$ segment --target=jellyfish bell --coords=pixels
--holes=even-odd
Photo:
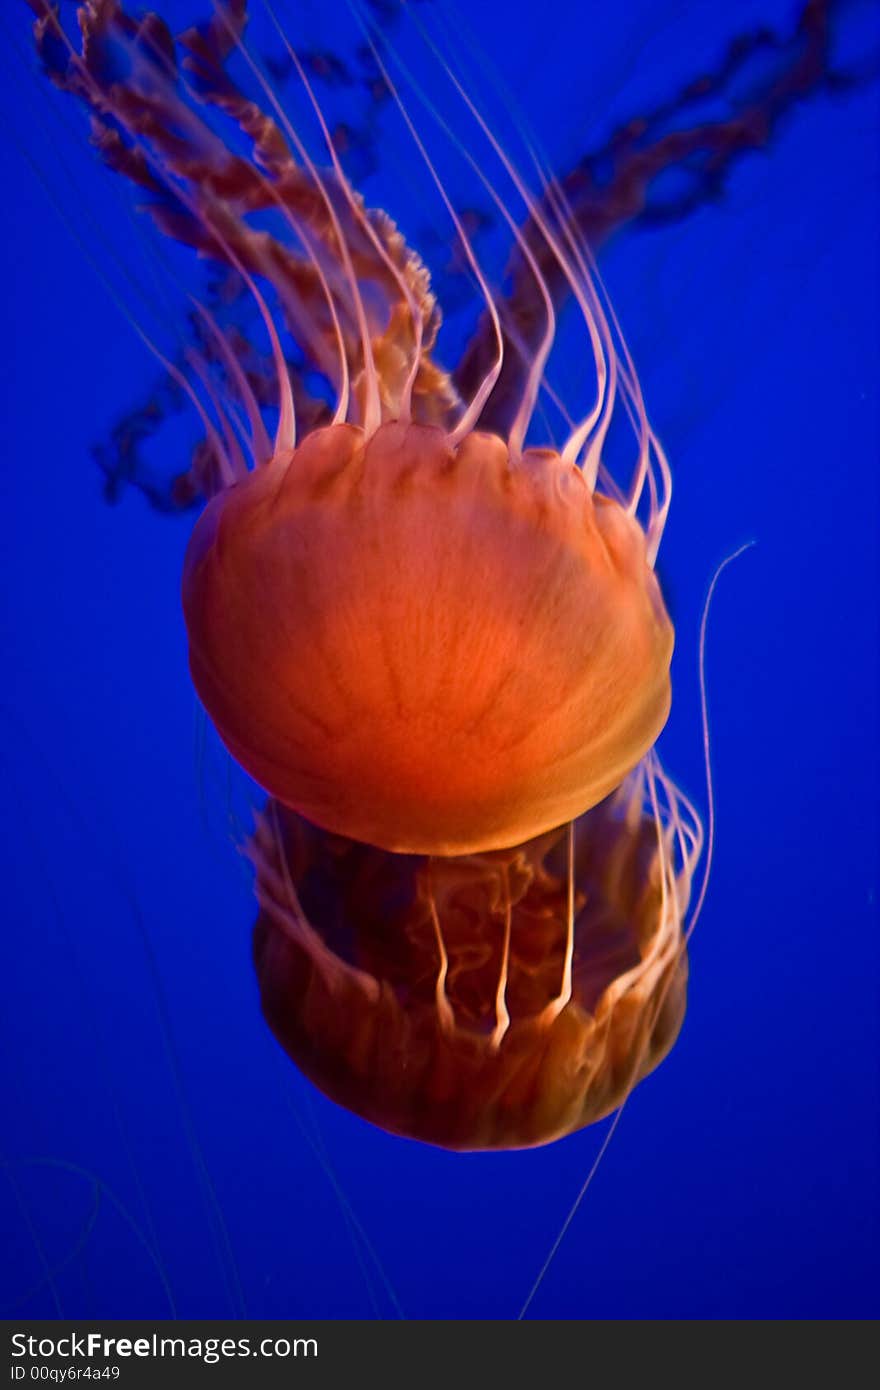
[[[232,754],[270,794],[325,829],[396,852],[462,854],[521,843],[572,818],[607,796],[652,744],[668,714],[672,632],[638,525],[616,501],[591,491],[580,470],[551,450],[525,450],[517,460],[498,436],[472,431],[456,447],[440,428],[391,421],[369,436],[346,423],[312,432],[287,459],[277,459],[214,499],[195,528],[186,561],[183,589],[192,675],[199,695]]]
[[[512,849],[445,858],[396,855],[323,831],[278,802],[269,802],[251,843],[260,911],[254,934],[254,955],[264,1015],[285,1051],[328,1097],[384,1129],[455,1150],[540,1146],[589,1124],[614,1110],[671,1049],[684,1017],[687,970],[684,929],[692,873],[701,848],[699,826],[672,788],[664,812],[659,807],[657,766],[648,760],[617,791],[571,825]]]
[[[34,0],[41,54],[57,82],[86,101],[104,160],[148,192],[147,206],[161,230],[221,265],[260,316],[270,345],[279,428],[269,444],[261,396],[238,341],[226,332],[218,302],[196,305],[202,344],[179,365],[163,360],[198,411],[206,432],[193,493],[214,498],[196,526],[185,564],[183,600],[194,683],[225,744],[246,770],[274,796],[323,828],[399,852],[458,854],[520,844],[596,805],[650,748],[668,715],[672,632],[653,569],[669,497],[668,469],[649,425],[634,369],[561,188],[547,180],[533,194],[462,89],[459,95],[496,171],[491,179],[466,150],[475,177],[510,231],[520,269],[515,313],[500,306],[421,134],[376,50],[382,89],[392,97],[450,220],[483,301],[488,347],[457,380],[434,360],[440,317],[427,270],[386,213],[366,206],[345,175],[319,103],[294,48],[286,46],[320,145],[315,154],[244,43],[247,5],[219,6],[209,21],[174,40],[157,16],[131,21],[116,0],[83,6],[81,55],[47,0]],[[578,313],[578,343],[566,342],[588,384],[575,415],[562,408],[564,442],[540,426],[541,410],[554,395],[549,363],[560,350],[554,303],[561,284]],[[284,355],[288,338],[326,386],[333,403],[319,410]],[[610,475],[606,445],[613,419],[623,419],[635,444],[623,477]],[[226,64],[234,54],[263,105],[237,85]],[[217,113],[237,127],[234,141],[219,138]],[[485,427],[493,413],[506,422],[498,434]]]

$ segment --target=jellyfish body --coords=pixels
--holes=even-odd
[[[260,913],[254,935],[254,954],[264,1013],[275,1035],[299,1067],[331,1098],[393,1133],[456,1149],[521,1148],[546,1143],[601,1118],[615,1108],[672,1047],[684,1016],[687,964],[681,928],[688,900],[694,841],[676,870],[672,831],[641,805],[644,769],[570,828],[554,831],[512,850],[443,858],[394,855],[320,830],[275,801],[261,814],[250,852],[255,864]]]
[[[672,632],[639,528],[616,502],[592,494],[579,470],[550,451],[527,451],[515,463],[498,437],[471,433],[454,449],[438,428],[387,423],[366,441],[361,429],[343,424],[316,431],[293,453],[216,497],[196,526],[186,563],[183,590],[194,684],[232,754],[272,795],[326,829],[400,853],[460,854],[518,844],[577,816],[612,791],[653,743],[668,711]]]

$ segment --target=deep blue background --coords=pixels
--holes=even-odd
[[[30,160],[99,260],[108,239],[139,266],[123,189],[96,166],[71,103],[51,103],[70,125],[55,126],[47,87],[28,68],[27,12],[5,12],[3,298],[0,766],[3,786],[0,1244],[5,1315],[368,1316],[395,1311],[376,1259],[407,1316],[515,1316],[598,1147],[599,1130],[526,1154],[455,1156],[391,1138],[332,1106],[300,1080],[262,1024],[249,959],[251,889],[226,825],[227,769],[214,741],[197,755],[199,720],[188,676],[177,586],[190,520],[159,518],[132,492],[116,510],[104,504],[89,449],[155,370],[40,186]],[[532,1309],[545,1317],[877,1315],[878,1177],[877,697],[878,691],[878,93],[875,85],[836,99],[817,96],[788,120],[768,151],[741,163],[722,203],[662,232],[622,235],[601,263],[635,355],[653,419],[671,457],[677,491],[661,564],[678,630],[675,711],[662,745],[668,765],[702,803],[694,643],[702,602],[716,563],[746,539],[758,542],[722,579],[711,622],[708,662],[718,814],[717,861],[694,944],[689,1014],[674,1054],[636,1094]],[[476,32],[559,163],[628,115],[714,64],[728,37],[757,19],[787,25],[792,4],[493,4],[480,5]]]

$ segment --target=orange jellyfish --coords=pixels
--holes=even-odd
[[[496,356],[468,400],[453,399],[429,358],[434,308],[426,272],[384,217],[367,211],[349,186],[329,139],[330,175],[321,174],[279,106],[276,134],[301,154],[299,199],[310,198],[309,259],[326,312],[326,369],[337,399],[331,422],[297,442],[295,405],[274,327],[255,284],[278,364],[279,423],[271,454],[240,478],[228,458],[230,485],[218,491],[195,528],[185,567],[183,593],[194,685],[230,752],[269,793],[326,829],[397,852],[456,854],[518,844],[583,812],[614,789],[654,742],[669,712],[672,632],[653,569],[669,482],[631,371],[621,362],[584,247],[567,243],[563,209],[549,222],[500,150],[501,162],[532,213],[583,317],[583,354],[595,377],[595,394],[559,449],[524,447],[556,330],[554,312],[540,266],[514,226],[546,307],[544,337],[525,376],[515,417],[505,439],[473,428],[503,369],[505,346],[497,313]],[[621,391],[635,421],[637,464],[625,496],[598,487],[604,441]],[[211,227],[227,258],[251,280],[229,228]],[[463,243],[492,315],[492,294],[459,222]],[[643,494],[649,497],[644,525],[636,517]]]
[[[699,821],[651,755],[617,791],[578,820],[514,848],[456,857],[399,856],[323,831],[274,800],[260,817],[249,852],[256,866],[260,913],[254,935],[254,954],[264,1013],[281,1044],[302,1070],[331,1098],[391,1132],[456,1149],[522,1148],[546,1143],[606,1116],[664,1058],[674,1042],[684,1017],[687,970],[682,928],[702,839]]]
[[[270,442],[260,393],[219,317],[197,303],[203,347],[171,370],[202,416],[206,444],[195,465],[197,490],[211,497],[187,549],[182,592],[194,684],[227,749],[272,797],[252,841],[260,913],[254,948],[264,1011],[285,1049],[328,1094],[389,1130],[457,1148],[516,1147],[546,1142],[608,1113],[672,1046],[685,1006],[684,918],[701,841],[699,822],[650,751],[669,712],[672,629],[653,570],[669,504],[670,470],[648,421],[635,370],[562,187],[548,180],[534,196],[467,96],[449,77],[531,227],[527,237],[479,160],[464,152],[528,269],[539,322],[535,347],[513,340],[473,246],[379,51],[374,60],[447,210],[484,303],[493,349],[466,397],[433,358],[440,318],[426,270],[385,212],[368,209],[347,180],[305,67],[281,36],[310,104],[327,168],[312,152],[244,43],[245,4],[238,0],[178,42],[155,15],[132,21],[114,0],[83,5],[80,54],[47,4],[34,0],[39,44],[57,81],[86,100],[104,159],[148,191],[159,228],[221,264],[252,297],[271,345],[278,425]],[[540,438],[539,403],[554,396],[549,371],[558,335],[554,302],[561,282],[579,317],[585,393],[559,442]],[[284,355],[285,332],[331,385],[332,404],[308,402]],[[501,378],[516,401],[503,436],[478,428]],[[606,451],[613,420],[630,431],[626,464],[612,468]],[[263,104],[243,92],[224,66],[234,52]],[[235,123],[240,141],[224,143],[208,116],[218,112]]]
[[[668,713],[672,632],[639,528],[626,506],[593,491],[576,463],[550,450],[513,451],[497,436],[418,425],[407,419],[405,403],[373,431],[342,422],[311,433],[298,448],[282,447],[267,465],[215,497],[196,526],[186,563],[183,589],[193,680],[232,755],[274,796],[324,828],[391,850],[449,855],[514,845],[571,819],[609,794],[653,743]]]

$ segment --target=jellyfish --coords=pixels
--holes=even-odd
[[[454,1148],[520,1148],[550,1141],[610,1113],[671,1048],[684,1014],[688,900],[703,841],[698,815],[662,769],[654,747],[669,712],[673,631],[655,571],[670,500],[671,470],[649,420],[634,364],[598,276],[572,188],[538,170],[534,193],[451,70],[445,74],[495,163],[492,176],[468,150],[461,151],[514,247],[516,295],[504,303],[493,288],[402,91],[407,79],[373,33],[370,52],[384,97],[395,105],[446,210],[482,306],[481,328],[455,372],[444,369],[437,347],[441,316],[426,267],[385,210],[369,208],[348,179],[308,70],[281,30],[277,36],[310,106],[319,154],[294,123],[245,42],[246,4],[234,0],[176,40],[156,14],[132,20],[116,0],[82,6],[80,53],[49,4],[36,0],[38,47],[53,78],[91,110],[94,140],[107,164],[143,189],[158,229],[213,262],[254,308],[268,346],[261,375],[216,305],[193,301],[199,344],[166,369],[200,416],[205,437],[177,496],[208,499],[186,551],[182,591],[193,683],[227,750],[270,797],[250,843],[259,907],[254,953],[264,1015],[287,1052],[332,1098],[390,1131]],[[560,402],[552,375],[561,298],[575,308],[584,388],[577,402]],[[668,154],[628,172],[631,211]],[[561,439],[541,432],[548,401],[566,425]]]
[[[669,1052],[684,1018],[687,970],[681,932],[703,837],[699,820],[652,755],[612,794],[577,820],[514,848],[457,856],[397,855],[323,830],[275,800],[259,816],[250,846],[260,910],[254,934],[254,955],[264,1014],[283,1047],[310,1079],[334,1100],[393,1133],[455,1149],[516,1149],[547,1143],[606,1116]]]

